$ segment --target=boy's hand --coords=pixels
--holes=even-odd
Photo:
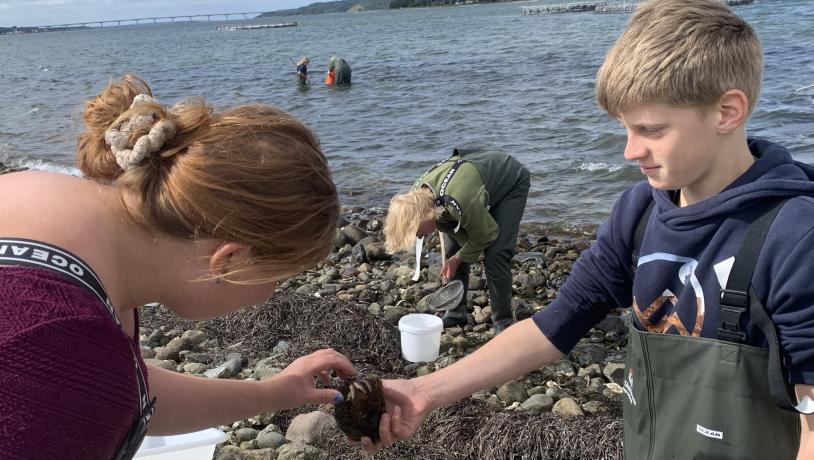
[[[445,283],[454,277],[461,260],[458,255],[453,255],[455,256],[450,257],[443,266],[441,272],[442,281]]]
[[[294,408],[306,404],[332,404],[342,401],[336,399],[338,394],[341,399],[341,393],[335,389],[315,388],[317,380],[321,381],[326,386],[330,384],[329,371],[334,370],[341,376],[349,378],[358,373],[348,359],[340,353],[332,349],[323,349],[297,359],[280,372],[270,379],[259,382],[274,393],[273,397],[277,404],[273,405],[277,410]]]
[[[361,441],[362,446],[367,453],[372,454],[398,441],[410,439],[417,431],[432,409],[430,402],[416,387],[413,380],[383,380],[383,387],[385,399],[386,413],[382,415],[379,427],[379,433],[380,439],[378,443],[373,443],[369,437],[363,437]]]

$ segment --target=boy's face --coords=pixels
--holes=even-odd
[[[681,189],[695,196],[710,196],[720,190],[718,182],[719,173],[725,166],[724,156],[718,154],[721,140],[717,134],[717,118],[713,109],[703,112],[697,108],[676,107],[658,103],[640,106],[626,111],[618,118],[627,132],[627,142],[624,153],[625,160],[636,161],[652,187],[663,190],[672,190]]]

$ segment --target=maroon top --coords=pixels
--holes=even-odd
[[[138,394],[134,354],[146,376],[146,368],[140,356],[137,340],[132,340],[124,333],[101,301],[90,291],[61,275],[46,269],[17,266],[0,266],[0,458],[61,459],[109,459],[115,456],[136,416],[138,408]]]

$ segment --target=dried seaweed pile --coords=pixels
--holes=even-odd
[[[406,362],[401,359],[399,333],[396,327],[386,323],[380,318],[355,305],[327,299],[322,299],[294,293],[278,292],[263,305],[243,309],[222,317],[202,322],[183,320],[163,306],[146,306],[141,309],[141,322],[143,327],[149,330],[163,326],[172,329],[196,329],[204,331],[209,339],[214,341],[212,354],[220,359],[237,350],[252,362],[271,356],[273,347],[282,339],[290,343],[289,355],[295,358],[323,348],[332,348],[346,355],[360,371],[373,373],[383,376],[398,376]]]
[[[164,307],[144,306],[142,313],[142,325],[149,330],[163,326],[175,329],[198,329],[204,331],[210,340],[206,347],[212,355],[221,358],[238,350],[252,362],[270,356],[274,346],[282,339],[291,343],[288,353],[292,359],[322,348],[331,347],[345,354],[359,370],[387,377],[406,377],[403,367],[408,363],[400,358],[398,329],[357,306],[330,299],[321,299],[294,293],[278,292],[272,299],[260,306],[244,309],[221,318],[200,322],[182,320]],[[622,420],[617,416],[583,417],[563,417],[548,413],[541,414],[522,411],[504,411],[482,400],[467,399],[433,412],[411,440],[399,443],[374,456],[378,459],[418,458],[423,460],[460,459],[622,459]],[[333,459],[363,459],[360,447],[348,443],[339,430],[328,443],[319,446]],[[271,421],[285,430],[293,416],[319,409],[314,406],[306,406],[294,410],[277,412]]]
[[[407,441],[398,443],[376,455],[374,459],[471,460],[502,459],[601,460],[612,460],[623,459],[622,436],[623,423],[620,418],[608,416],[592,417],[563,417],[548,413],[542,414],[520,411],[502,411],[482,400],[467,399],[440,409],[431,414],[413,438]],[[330,458],[348,460],[361,458],[359,446],[347,444],[341,436],[335,436],[328,445],[320,446],[330,453]]]

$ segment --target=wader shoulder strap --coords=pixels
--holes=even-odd
[[[749,227],[737,253],[725,287],[720,290],[720,303],[722,324],[718,331],[719,340],[744,344],[746,336],[741,327],[741,318],[749,307],[749,290],[755,267],[768,231],[777,214],[786,200],[773,201],[764,209],[762,213]]]
[[[455,208],[460,216],[462,216],[462,210],[459,204],[452,196],[446,195],[446,189],[450,181],[465,160],[458,159],[453,165],[447,173],[441,183],[437,197],[435,201],[435,206],[441,206],[450,205]],[[457,232],[460,228],[460,218],[458,224],[454,231]]]
[[[740,343],[745,342],[745,335],[741,327],[741,316],[748,309],[752,321],[761,331],[767,340],[769,353],[768,362],[768,379],[770,395],[774,403],[781,409],[808,414],[814,412],[808,399],[798,405],[793,404],[796,399],[792,385],[788,384],[788,371],[783,365],[781,349],[776,329],[765,307],[751,287],[751,281],[757,261],[767,234],[773,222],[786,200],[782,199],[770,204],[767,210],[751,224],[737,254],[725,288],[720,290],[720,303],[722,324],[718,331],[718,340]]]
[[[416,189],[422,186],[424,179],[432,172],[436,169],[452,159],[456,156],[458,156],[458,152],[456,148],[452,155],[446,159],[439,162],[427,170],[414,182],[413,189]]]
[[[649,202],[638,222],[635,231],[633,239],[633,249],[631,253],[631,272],[634,278],[637,267],[639,255],[645,232],[653,206],[654,206],[655,202],[651,197]]]

